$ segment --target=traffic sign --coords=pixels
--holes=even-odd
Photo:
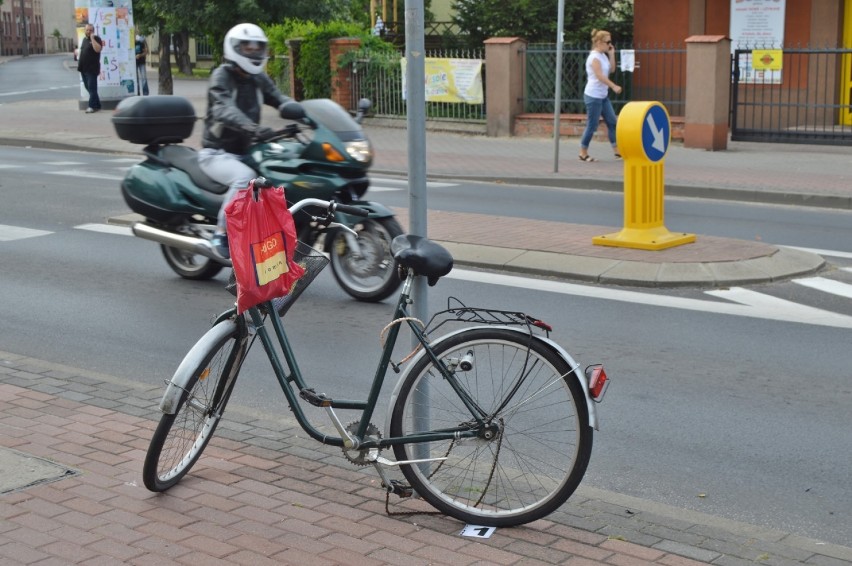
[[[616,133],[618,148],[624,160],[624,228],[619,232],[597,236],[592,239],[595,245],[614,246],[657,251],[679,245],[694,242],[696,238],[695,234],[669,232],[664,223],[664,159],[670,142],[671,128],[668,112],[661,103],[653,101],[635,101],[627,103],[621,111],[617,122]]]
[[[671,128],[668,115],[664,107],[658,104],[652,104],[647,107],[642,126],[642,143],[644,152],[646,156],[650,161],[655,162],[659,161],[665,156],[670,140]]]

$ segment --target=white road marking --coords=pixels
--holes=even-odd
[[[707,294],[739,303],[733,304],[607,288],[546,280],[530,279],[517,276],[456,269],[446,277],[466,281],[508,286],[541,291],[647,305],[721,314],[852,329],[852,317],[787,301],[740,288],[734,288],[724,291],[706,291]]]
[[[25,167],[22,165],[16,165],[4,164],[0,164],[0,169],[5,169],[20,168]]]
[[[807,306],[739,287],[733,287],[726,290],[705,291],[706,294],[739,303],[757,314],[753,314],[749,312],[741,313],[745,316],[756,316],[760,318],[852,329],[852,316],[845,315]]]
[[[0,241],[9,241],[28,238],[41,236],[50,234],[53,232],[27,228],[8,225],[0,225]]]
[[[794,283],[828,293],[839,296],[852,299],[852,285],[845,283],[821,277],[812,277],[808,278],[798,279],[793,280]]]
[[[57,166],[66,166],[64,167],[73,166],[78,166],[85,165],[85,162],[75,161],[57,161],[53,162],[47,161],[49,162],[44,162],[44,165]]]
[[[380,184],[399,185],[403,188],[407,187],[409,183],[408,179],[380,178],[373,178],[372,181]],[[458,186],[458,183],[451,183],[427,181],[426,185],[430,188],[442,188]]]
[[[13,96],[27,94],[31,94],[51,91],[68,89],[75,88],[79,88],[79,84],[75,84],[76,85],[50,87],[43,89],[38,89],[21,91],[17,91],[0,93],[0,97],[9,96]]]
[[[838,257],[843,258],[852,259],[852,252],[847,252],[832,250],[819,249],[802,247],[790,246],[782,246],[791,249],[793,249],[813,253],[821,256]]]
[[[78,170],[68,169],[70,170],[54,171],[47,171],[44,173],[59,176],[69,176],[87,178],[108,180],[119,181],[123,180],[124,176],[111,175],[82,170]]]
[[[457,280],[513,287],[532,290],[654,306],[780,321],[852,329],[852,317],[796,303],[739,287],[722,290],[705,290],[705,294],[733,302],[727,303],[655,294],[531,278],[513,275],[455,269],[446,277]],[[852,285],[819,277],[794,280],[799,285],[852,298]],[[0,225],[0,241],[47,235],[53,232],[4,225]],[[75,229],[126,236],[133,236],[130,227],[93,223],[75,225]],[[852,272],[852,268],[843,268],[844,271]]]
[[[77,229],[103,233],[132,236],[133,234],[131,228],[128,226],[122,226],[107,224],[90,223],[75,226],[74,228]]]

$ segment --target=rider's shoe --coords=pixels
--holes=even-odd
[[[222,257],[228,259],[230,258],[229,244],[227,234],[220,234],[216,233],[211,239],[211,243],[218,254]]]

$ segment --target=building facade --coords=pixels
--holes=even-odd
[[[18,55],[29,55],[45,53],[45,42],[42,0],[6,0],[0,7],[0,45],[0,54],[5,56]]]

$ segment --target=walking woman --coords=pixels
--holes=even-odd
[[[588,154],[588,148],[602,116],[607,126],[609,140],[617,159],[621,158],[616,145],[616,116],[611,102],[608,97],[609,88],[618,95],[623,89],[608,78],[615,69],[615,50],[611,40],[611,34],[604,30],[592,30],[592,49],[586,61],[587,82],[584,91],[584,100],[587,112],[587,125],[584,133],[581,137],[579,159],[585,162],[597,161]]]

